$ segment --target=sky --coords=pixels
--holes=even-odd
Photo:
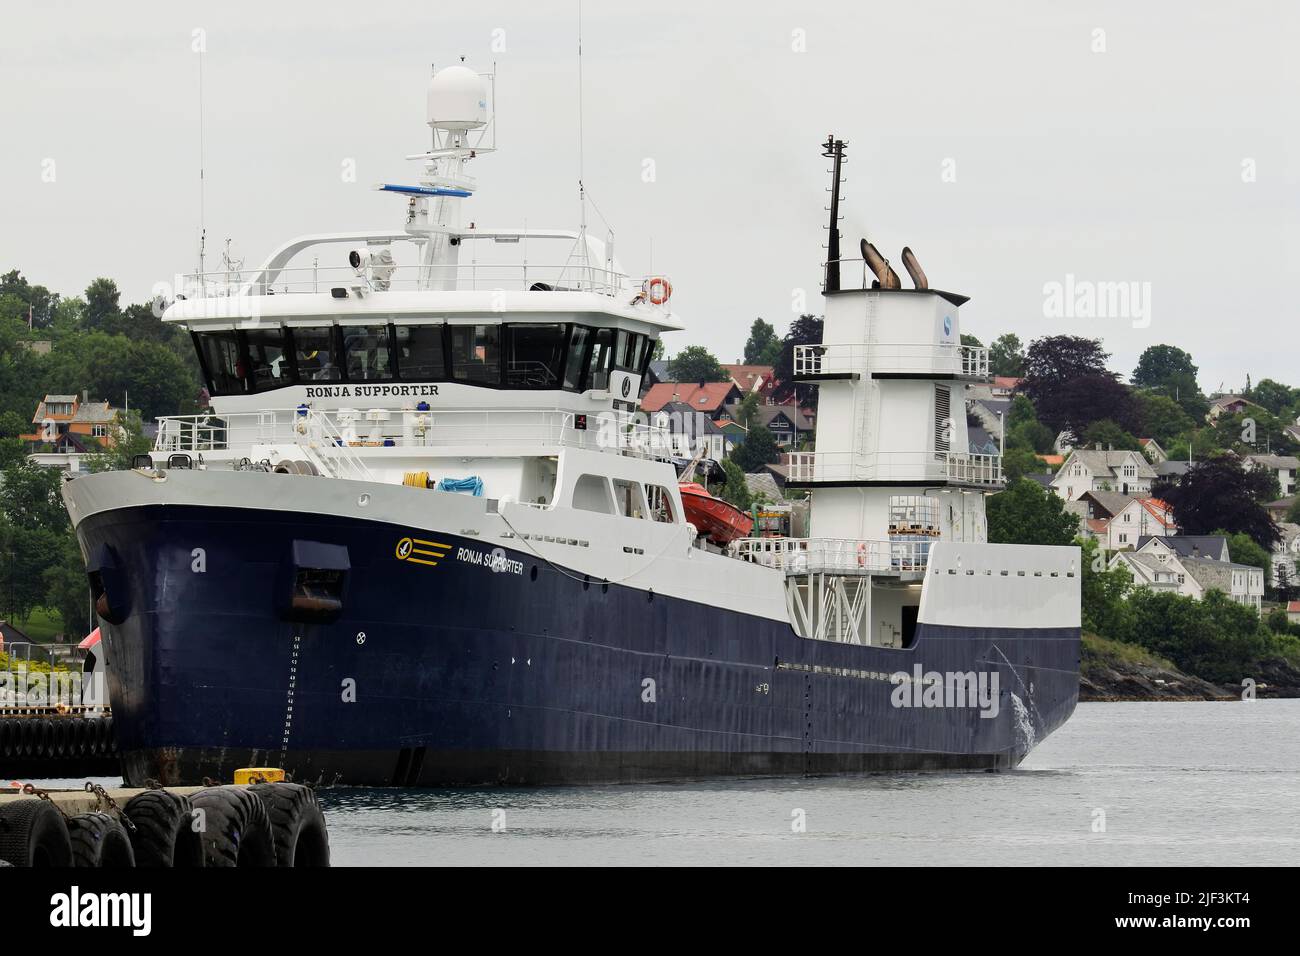
[[[1300,322],[1292,295],[1300,275],[1300,139],[1298,124],[1300,5],[1279,2],[1110,2],[592,3],[582,9],[583,157],[595,229],[613,226],[618,254],[629,273],[671,276],[674,310],[687,329],[665,338],[670,353],[695,343],[736,362],[755,316],[783,331],[800,309],[818,313],[829,176],[820,146],[830,131],[849,142],[842,227],[847,256],[865,234],[898,266],[903,245],[913,248],[935,287],[970,295],[961,326],[986,342],[1007,331],[1027,341],[1052,333],[1101,337],[1115,370],[1128,375],[1145,347],[1168,342],[1192,353],[1206,392],[1271,377],[1300,387]],[[200,213],[199,59],[202,40],[204,207],[211,269],[226,239],[251,268],[293,235],[401,226],[402,203],[370,189],[377,181],[411,181],[417,168],[402,157],[428,146],[423,101],[431,64],[496,68],[498,152],[472,164],[481,188],[465,212],[481,225],[577,227],[579,144],[576,0],[465,4],[304,2],[29,3],[6,10],[0,58],[0,265],[69,296],[100,275],[117,280],[125,302],[148,300],[154,284],[196,267]],[[1125,307],[1089,311],[1087,295],[1116,285],[1133,294]]]

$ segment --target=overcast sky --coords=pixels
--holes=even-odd
[[[673,277],[675,307],[688,329],[666,339],[670,352],[697,343],[734,362],[756,315],[785,330],[800,288],[817,313],[827,176],[819,145],[829,130],[850,142],[843,230],[850,250],[864,232],[893,260],[910,244],[936,286],[969,294],[962,327],[987,342],[1000,333],[1100,335],[1125,375],[1148,344],[1173,343],[1193,353],[1206,391],[1272,376],[1300,387],[1300,326],[1293,294],[1300,276],[1300,133],[1297,4],[974,2],[926,3],[588,3],[583,8],[587,183],[596,204],[615,229],[619,258],[636,275],[658,270]],[[483,225],[577,226],[576,2],[371,3],[40,3],[7,8],[0,37],[0,264],[65,294],[77,294],[97,275],[115,278],[128,301],[145,301],[154,283],[196,266],[199,211],[198,63],[192,31],[204,29],[209,269],[227,236],[252,267],[288,237],[307,232],[400,228],[402,203],[369,189],[377,181],[410,181],[416,167],[402,158],[427,146],[423,99],[431,62],[498,69],[499,153],[474,161],[481,188],[466,213]],[[1045,286],[1080,281],[1150,283],[1149,317],[1046,317]],[[356,161],[355,183],[340,174],[347,159]]]

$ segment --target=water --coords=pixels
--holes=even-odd
[[[1294,806],[1300,791],[1300,700],[1221,703],[1086,703],[1015,772],[709,782],[646,786],[418,791],[345,788],[323,792],[334,865],[730,864],[735,865],[843,864],[1150,865],[1300,864],[1300,817]],[[803,811],[806,832],[792,832],[797,811]],[[1104,832],[1094,832],[1098,811],[1104,811]]]
[[[1015,772],[719,782],[645,786],[456,791],[341,790],[324,793],[335,865],[721,864],[750,865],[821,864],[1175,865],[1300,864],[1300,816],[1294,809],[1300,790],[1300,700],[1223,703],[1086,703]],[[791,832],[796,810],[804,811],[806,832]],[[1104,832],[1093,832],[1096,810],[1104,811]],[[506,829],[493,832],[494,813]]]

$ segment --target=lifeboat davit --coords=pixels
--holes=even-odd
[[[715,544],[723,546],[734,540],[749,536],[753,526],[753,520],[749,515],[722,499],[713,496],[700,484],[692,482],[680,482],[679,487],[686,519],[695,526],[699,532]]]

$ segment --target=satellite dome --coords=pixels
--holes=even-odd
[[[457,65],[439,70],[430,81],[427,97],[427,122],[431,127],[449,130],[465,130],[482,128],[487,122],[487,87],[483,78],[465,66]]]

